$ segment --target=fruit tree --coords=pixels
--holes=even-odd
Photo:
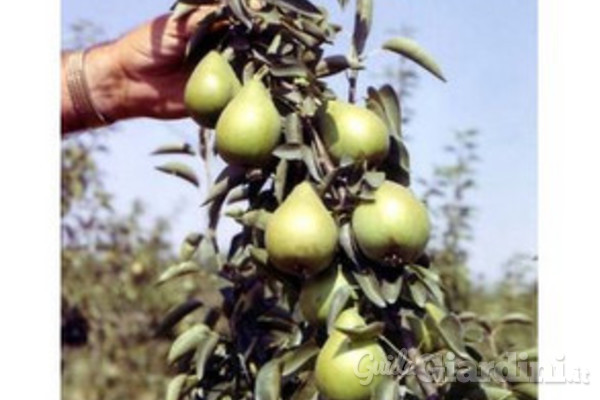
[[[369,87],[364,94],[358,92],[358,77],[365,66],[367,42],[373,23],[373,5],[385,6],[384,1],[356,0],[351,44],[346,54],[325,53],[343,27],[330,22],[328,10],[308,0],[223,0],[220,7],[201,22],[189,44],[185,62],[192,71],[184,95],[189,114],[199,125],[199,157],[206,162],[213,153],[226,162],[203,201],[209,221],[206,231],[191,233],[181,245],[180,261],[163,272],[158,283],[165,284],[183,275],[192,280],[197,272],[210,270],[217,276],[223,305],[209,310],[202,319],[186,306],[172,308],[161,327],[172,327],[178,332],[167,357],[176,374],[167,388],[167,399],[328,399],[332,400],[409,399],[529,399],[535,396],[536,384],[512,379],[519,371],[504,363],[509,372],[488,380],[494,371],[482,371],[479,362],[502,355],[486,350],[494,344],[491,324],[470,314],[458,315],[448,312],[439,277],[431,268],[425,251],[431,228],[428,210],[410,188],[409,154],[403,140],[400,100],[392,86]],[[441,81],[446,81],[434,58],[410,38],[398,37],[373,45],[415,62]],[[228,249],[220,250],[215,236],[221,216],[235,219],[240,226]],[[188,164],[176,162],[158,168],[198,186],[200,182]],[[162,146],[154,154],[196,155],[192,145],[184,143]],[[174,5],[172,18],[182,18],[206,0],[181,0]],[[338,74],[347,76],[348,94],[335,93],[328,84],[328,77]],[[442,360],[447,369],[440,377],[431,369],[431,360]],[[337,0],[341,7],[348,8],[348,0]],[[514,318],[505,323],[523,322]]]

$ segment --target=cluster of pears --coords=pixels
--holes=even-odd
[[[242,85],[231,66],[221,54],[212,50],[197,65],[187,82],[184,94],[184,102],[192,118],[204,127],[216,129],[216,148],[221,157],[230,164],[252,167],[262,167],[269,159],[281,136],[281,122],[280,117],[269,92],[258,78],[253,78]]]

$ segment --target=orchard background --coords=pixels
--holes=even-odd
[[[397,5],[375,8],[377,23],[369,40],[376,43],[393,33],[410,34],[435,55],[450,82],[444,86],[411,64],[386,53],[371,55],[357,93],[363,93],[366,86],[390,82],[401,92],[407,140],[412,159],[413,189],[427,201],[433,214],[434,234],[430,247],[446,285],[454,289],[452,299],[462,308],[489,315],[523,311],[536,321],[536,128],[535,124],[536,90],[536,2],[504,1],[477,2],[399,1]],[[63,354],[63,398],[155,398],[162,393],[168,375],[165,360],[171,339],[152,335],[169,307],[194,294],[208,305],[217,303],[214,287],[207,278],[205,288],[195,285],[156,288],[153,282],[175,256],[178,244],[188,232],[206,223],[195,192],[176,180],[155,171],[156,161],[148,155],[159,145],[183,139],[194,142],[193,122],[187,121],[167,123],[143,120],[119,124],[104,133],[80,136],[63,143],[63,319],[65,323]],[[63,47],[75,47],[115,37],[142,21],[164,12],[169,5],[156,0],[147,4],[111,1],[99,2],[63,0]],[[332,10],[331,21],[351,27],[352,9],[341,12],[335,1],[320,2]],[[530,347],[536,345],[536,328],[529,332],[506,332],[505,341],[523,341]],[[220,247],[227,248],[231,227],[226,222],[220,229]],[[336,77],[331,87],[342,92],[346,81]],[[217,160],[210,166],[213,178],[222,166]],[[351,36],[347,31],[338,45],[345,47]],[[203,178],[201,188],[207,191],[210,185]],[[205,177],[208,171],[198,170],[198,176]]]

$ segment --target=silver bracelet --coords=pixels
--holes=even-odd
[[[86,79],[85,70],[85,62],[86,50],[72,53],[68,56],[66,67],[66,77],[68,92],[70,96],[73,107],[76,114],[80,119],[84,127],[97,127],[107,125],[111,122],[95,107],[90,95],[89,87]]]

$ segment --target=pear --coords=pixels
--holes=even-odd
[[[429,239],[431,227],[427,210],[422,202],[416,198],[410,189],[394,182],[386,181],[375,191],[375,201],[361,204],[357,206],[352,215],[352,226],[358,246],[366,256],[376,261],[385,262],[390,256],[401,262],[411,262],[417,259],[422,253]]]
[[[281,123],[280,116],[272,100],[271,96],[259,79],[250,79],[227,106],[221,115],[216,126],[216,147],[218,152],[225,161],[231,164],[253,167],[263,166],[269,159],[281,136]]]
[[[184,93],[184,103],[192,118],[201,125],[210,128],[214,127],[221,113],[226,106],[234,97],[240,89],[241,85],[234,71],[230,65],[221,54],[216,51],[210,51],[197,65],[191,75],[187,82]]]
[[[329,268],[322,273],[310,279],[303,284],[299,297],[300,308],[305,319],[310,322],[316,324],[324,324],[327,320],[335,293],[340,289],[344,287],[348,288],[353,295],[353,292],[350,284],[346,278],[341,268]]]
[[[335,221],[326,208],[317,194],[308,182],[303,182],[295,187],[285,200],[275,211],[267,223],[265,234],[266,249],[271,263],[277,268],[284,272],[301,276],[312,276],[323,270],[329,266],[337,249],[338,237],[338,228]]]
[[[383,375],[378,372],[387,360],[385,352],[375,339],[356,339],[352,341],[346,334],[335,328],[320,351],[315,364],[315,381],[320,394],[330,400],[364,400],[369,399],[376,386],[381,382]],[[345,328],[362,327],[366,325],[364,320],[355,308],[351,308],[342,312],[336,320],[335,326]]]
[[[349,158],[357,162],[367,161],[373,163],[381,162],[387,156],[389,149],[389,134],[386,124],[373,112],[363,107],[339,101],[328,101],[318,116],[318,126],[327,148],[334,160],[339,161],[344,158]]]

